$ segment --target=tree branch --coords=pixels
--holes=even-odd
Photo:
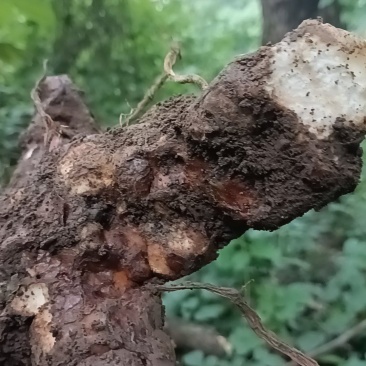
[[[319,366],[317,362],[310,357],[307,356],[295,348],[288,345],[277,337],[274,333],[266,329],[257,313],[253,310],[238,291],[234,289],[214,286],[209,284],[195,283],[187,282],[187,283],[168,286],[160,285],[155,287],[161,291],[170,292],[180,290],[191,289],[203,289],[219,295],[228,299],[235,305],[238,307],[250,327],[258,337],[264,340],[270,347],[287,356],[297,364],[303,366]]]
[[[132,110],[124,121],[125,114],[120,114],[119,122],[121,126],[127,126],[133,121],[137,119],[143,112],[150,102],[151,102],[158,91],[163,85],[169,76],[164,72],[157,78],[152,86],[148,90],[145,94],[143,98],[136,107],[136,108]]]
[[[316,358],[322,355],[327,354],[334,350],[343,346],[353,338],[357,336],[361,333],[366,329],[366,319],[347,330],[337,337],[313,350],[308,352],[310,356]],[[296,363],[290,362],[287,366],[296,366]]]
[[[119,120],[121,126],[128,126],[132,121],[137,119],[142,113],[148,105],[153,99],[155,95],[168,79],[178,83],[185,84],[189,83],[198,85],[202,90],[206,89],[208,86],[207,82],[201,77],[195,74],[189,75],[179,75],[175,74],[172,68],[175,64],[177,60],[181,58],[181,55],[179,45],[175,43],[173,43],[170,50],[166,56],[164,60],[164,72],[158,77],[154,83],[145,94],[143,98],[139,103],[136,108],[137,109],[132,110],[125,120],[122,119],[127,115],[121,113]]]
[[[35,180],[34,176],[41,161],[44,155],[47,151],[45,143],[45,138],[47,131],[45,124],[45,115],[53,121],[57,129],[62,126],[66,127],[59,137],[58,144],[63,145],[69,143],[72,137],[77,135],[84,136],[101,132],[81,97],[81,93],[66,75],[46,77],[44,73],[37,82],[32,92],[36,113],[31,123],[27,129],[22,135],[20,141],[20,146],[22,153],[16,169],[7,188],[18,188],[30,185]]]

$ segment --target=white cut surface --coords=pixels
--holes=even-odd
[[[49,295],[47,286],[43,283],[36,283],[23,288],[21,293],[12,300],[11,306],[13,311],[18,314],[24,316],[34,316],[31,326],[31,341],[33,357],[34,357],[38,364],[41,354],[50,352],[54,345],[55,339],[52,334],[51,327],[52,315],[49,310]]]
[[[108,154],[107,154],[95,144],[87,142],[73,147],[62,157],[58,166],[58,170],[61,178],[67,187],[68,186],[73,194],[79,195],[87,193],[91,194],[95,194],[105,188],[111,186],[114,182],[114,167]]]
[[[306,25],[310,27],[309,32],[292,42],[288,37],[272,47],[273,54],[272,73],[266,85],[266,90],[275,101],[296,113],[300,121],[313,133],[319,138],[327,138],[332,132],[332,127],[337,117],[344,118],[346,124],[353,123],[362,129],[365,129],[364,119],[366,114],[366,42],[347,32],[327,24],[320,24],[316,21],[306,21],[300,27]]]
[[[48,309],[44,309],[34,317],[31,327],[31,339],[32,353],[37,365],[39,364],[41,356],[50,352],[55,344],[56,338],[52,335],[51,326],[52,316]]]
[[[14,312],[24,316],[30,316],[37,315],[41,307],[46,304],[49,300],[48,290],[45,284],[41,283],[33,284],[24,289],[21,295],[15,297],[12,301],[11,306]]]

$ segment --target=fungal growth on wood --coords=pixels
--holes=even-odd
[[[11,183],[0,198],[0,365],[70,366],[129,365],[170,366],[175,364],[173,344],[163,330],[164,320],[160,296],[144,285],[177,279],[195,271],[216,258],[218,249],[250,228],[273,230],[314,208],[318,209],[345,193],[352,192],[357,185],[361,169],[361,143],[366,130],[366,42],[344,31],[318,21],[306,21],[276,45],[263,47],[253,54],[241,56],[227,66],[198,98],[189,96],[174,98],[154,106],[134,125],[100,134],[78,92],[66,76],[47,77],[40,86],[40,99],[46,112],[56,124],[67,126],[67,134],[59,136],[58,146],[50,151],[43,146],[43,128],[37,115],[22,138],[23,154]]]

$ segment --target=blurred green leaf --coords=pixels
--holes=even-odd
[[[202,366],[220,366],[220,359],[215,356],[207,356],[202,364]]]
[[[249,253],[253,258],[264,259],[268,260],[274,264],[279,264],[282,258],[282,252],[280,248],[276,246],[269,242],[259,241],[254,244],[256,245],[251,245],[249,249]]]
[[[345,360],[341,357],[333,354],[330,354],[326,355],[322,355],[318,356],[318,360],[322,362],[337,365],[343,365]]]
[[[32,1],[24,0],[0,0],[3,2],[9,2],[16,7],[20,14],[22,14],[27,20],[31,20],[43,27],[47,28],[48,31],[52,31],[54,29],[56,22],[55,15],[52,8],[52,2],[49,0],[30,0]]]
[[[230,334],[229,339],[230,344],[232,345],[235,351],[239,355],[245,355],[251,352],[259,346],[263,344],[263,341],[257,337],[255,333],[249,328],[242,324],[242,326],[238,327]]]
[[[194,313],[194,316],[195,320],[200,321],[206,321],[217,318],[223,314],[225,312],[226,308],[223,304],[218,303],[214,304],[207,304],[200,306],[198,310]]]
[[[190,294],[189,290],[185,291],[174,291],[170,293],[164,295],[164,301],[166,308],[166,310],[167,314],[171,316],[179,314],[180,308],[181,310],[181,304],[186,300],[184,299],[189,298]]]
[[[283,366],[284,364],[284,359],[277,355],[272,353],[266,349],[264,348],[258,348],[254,350],[254,357],[258,362],[261,366]]]
[[[4,42],[0,42],[0,61],[6,62],[9,63],[18,61],[22,54],[21,50],[15,46],[9,43]]]
[[[203,366],[204,356],[203,352],[199,351],[193,351],[184,355],[182,359],[185,366]]]
[[[309,331],[309,332],[302,334],[297,340],[297,344],[300,349],[306,352],[314,349],[324,343],[325,343],[326,339],[326,338],[325,334],[320,332],[321,331]]]
[[[343,365],[344,366],[366,366],[366,361],[364,360],[359,359],[357,356],[353,356],[353,357],[347,360]]]
[[[200,301],[198,297],[195,297],[191,296],[183,301],[181,304],[180,309],[182,316],[186,319],[190,319],[199,307],[200,305]]]
[[[339,306],[335,306],[330,308],[329,308],[326,314],[326,317],[322,324],[322,328],[327,334],[331,335],[335,335],[340,334],[350,327],[354,318],[354,313],[348,312],[343,308]]]

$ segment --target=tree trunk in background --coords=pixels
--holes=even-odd
[[[282,43],[236,59],[230,63],[199,97],[178,97],[156,105],[142,117],[139,124],[102,133],[97,128],[77,89],[66,76],[48,77],[41,83],[39,95],[43,108],[50,118],[47,125],[60,134],[53,134],[49,146],[44,144],[44,112],[36,115],[22,139],[22,156],[12,179],[0,198],[0,366],[175,366],[174,346],[164,331],[164,311],[160,296],[152,285],[180,278],[199,269],[216,258],[218,250],[250,228],[273,230],[314,208],[320,208],[341,195],[353,191],[358,182],[362,166],[359,144],[365,133],[365,102],[362,88],[366,75],[357,65],[365,61],[365,50],[357,40],[330,26],[312,21],[305,23]],[[350,97],[360,108],[348,108]],[[335,58],[342,65],[334,65]]]
[[[316,17],[318,8],[319,0],[261,0],[262,5],[263,23],[263,29],[262,44],[265,44],[269,42],[275,43],[281,40],[285,34],[298,26],[303,20]]]
[[[281,40],[286,33],[297,27],[300,23],[306,19],[312,18],[314,19],[320,16],[325,20],[323,21],[338,27],[344,27],[340,20],[341,6],[337,0],[336,0],[330,5],[322,9],[319,9],[320,0],[261,0],[263,19],[263,24],[262,45],[269,43],[267,42],[275,43]]]
[[[333,0],[333,2],[329,5],[321,9],[319,9],[319,14],[324,20],[324,22],[327,22],[331,24],[336,27],[340,28],[347,29],[347,25],[341,20],[342,9],[342,5],[340,4],[339,0]]]

